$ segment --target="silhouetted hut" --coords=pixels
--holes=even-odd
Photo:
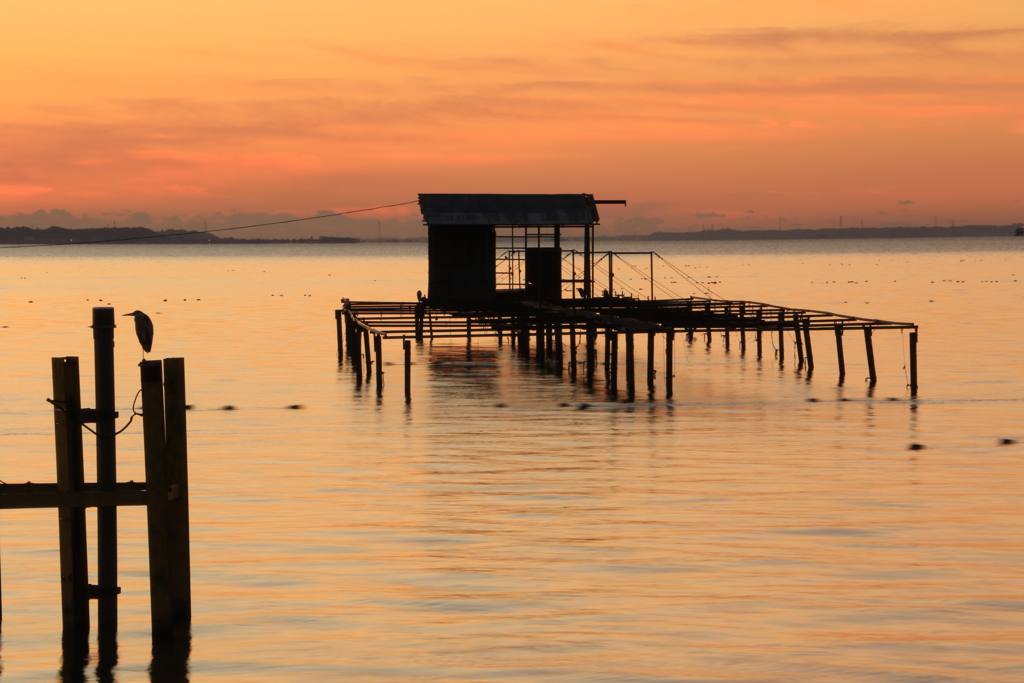
[[[592,295],[593,228],[600,221],[596,204],[625,202],[595,200],[591,194],[419,194],[419,205],[428,230],[429,267],[428,296],[434,302],[477,302],[495,298],[501,290],[518,292],[537,300],[556,300],[562,298],[562,284],[568,284],[585,298]],[[561,249],[562,230],[568,228],[583,229],[583,252]],[[563,256],[581,255],[582,273],[577,278],[575,266],[567,279],[562,276]]]

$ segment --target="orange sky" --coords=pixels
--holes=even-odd
[[[1024,220],[1024,2],[823,0],[819,1],[665,0],[606,3],[567,1],[492,3],[470,1],[345,3],[309,0],[148,3],[102,0],[90,4],[42,0],[6,6],[0,52],[5,96],[0,111],[0,215],[51,208],[111,218],[142,210],[156,216],[248,212],[308,214],[411,200],[419,192],[586,192],[631,202],[626,209],[605,209],[605,225],[623,232],[721,227],[775,227],[781,215],[788,226],[823,227],[858,224],[1007,223]]]

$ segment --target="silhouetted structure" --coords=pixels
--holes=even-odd
[[[410,359],[408,341],[443,338],[497,337],[499,345],[506,339],[527,358],[533,342],[536,361],[562,374],[567,340],[569,377],[575,380],[581,362],[588,386],[593,386],[598,360],[598,339],[602,337],[606,389],[617,392],[619,335],[625,336],[626,394],[634,397],[635,334],[646,334],[648,392],[654,394],[656,335],[664,335],[665,396],[672,396],[674,335],[682,331],[690,344],[699,331],[710,346],[713,333],[722,333],[727,350],[735,336],[744,355],[749,335],[755,343],[757,358],[762,359],[765,334],[778,336],[776,359],[784,367],[788,334],[794,341],[798,369],[811,373],[815,368],[811,332],[828,331],[834,333],[841,384],[846,374],[843,338],[847,330],[863,331],[870,384],[877,380],[872,337],[874,330],[909,330],[909,385],[912,396],[917,394],[917,326],[912,323],[878,320],[748,301],[695,297],[658,299],[655,295],[654,252],[628,252],[650,258],[649,296],[617,291],[613,265],[626,253],[595,252],[593,242],[599,204],[626,202],[595,200],[592,195],[420,194],[420,203],[429,238],[429,293],[415,302],[357,302],[343,299],[343,308],[336,312],[340,363],[349,358],[359,383],[373,373],[379,393],[383,387],[382,339],[405,339],[406,397],[409,401]],[[568,227],[582,230],[583,250],[564,248],[562,231]],[[608,287],[594,297],[596,266],[603,259]],[[583,361],[577,361],[577,347],[584,345]]]

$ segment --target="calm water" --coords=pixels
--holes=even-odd
[[[764,361],[714,343],[677,344],[674,400],[655,394],[631,404],[539,372],[506,348],[475,346],[469,364],[461,342],[415,348],[413,404],[402,401],[401,366],[390,366],[382,399],[337,367],[333,313],[341,299],[411,300],[426,281],[425,246],[415,245],[179,247],[133,246],[0,250],[0,478],[8,482],[54,480],[49,358],[80,355],[85,396],[91,393],[91,307],[110,304],[120,313],[142,308],[156,321],[155,357],[185,356],[192,411],[189,415],[194,618],[189,680],[193,681],[1024,681],[1024,373],[1024,238],[609,245],[617,249],[655,249],[720,295],[920,324],[920,397],[910,401],[905,367],[906,337],[897,331],[875,334],[879,384],[870,391],[860,335],[846,336],[847,381],[839,387],[832,336],[815,336],[815,374],[797,372],[791,347],[780,371],[767,341]],[[3,588],[2,676],[13,681],[54,681],[61,666],[56,512],[21,510],[0,515]],[[121,584],[118,682],[149,681],[150,652],[144,511],[133,507],[120,512]],[[117,336],[119,409],[126,415],[137,387],[140,352],[127,318]],[[119,478],[142,480],[140,424],[119,438]],[[387,342],[385,360],[400,361],[400,343]],[[676,278],[677,293],[694,291]]]

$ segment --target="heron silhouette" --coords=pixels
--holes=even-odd
[[[143,360],[145,360],[145,353],[151,351],[154,332],[153,323],[149,316],[138,310],[122,315],[127,316],[134,316],[136,334],[140,344],[144,350]]]

